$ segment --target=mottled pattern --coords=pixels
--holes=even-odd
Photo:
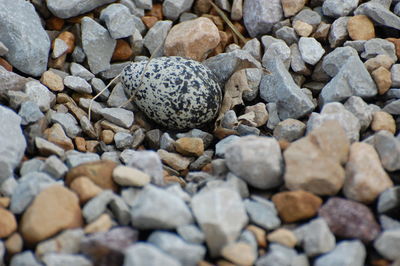
[[[222,98],[222,92],[212,72],[200,63],[196,61],[185,59],[181,57],[163,57],[152,59],[148,65],[144,75],[142,84],[140,84],[143,70],[146,65],[147,61],[136,62],[129,65],[122,70],[121,81],[128,93],[135,96],[134,100],[138,107],[150,118],[156,122],[166,127],[173,129],[183,129],[194,128],[212,120],[217,114],[221,104]]]

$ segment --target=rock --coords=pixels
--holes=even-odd
[[[250,223],[254,224],[263,228],[267,230],[271,230],[279,227],[281,223],[279,217],[278,219],[277,211],[275,208],[274,204],[270,201],[259,198],[255,199],[257,200],[252,200],[246,199],[244,202],[245,207],[248,214]]]
[[[387,68],[390,69],[391,73],[392,86],[395,87],[400,87],[400,64],[395,64],[390,68],[391,67]]]
[[[355,116],[357,117],[360,123],[361,129],[362,132],[366,130],[370,125],[373,118],[373,112],[369,105],[363,101],[361,97],[356,96],[352,96],[344,103],[344,107]]]
[[[15,94],[16,93],[22,93],[22,91],[25,87],[25,84],[31,80],[29,79],[7,70],[4,67],[0,66],[0,95],[2,98],[7,97],[12,98],[7,95],[7,94],[11,93]],[[10,100],[10,104],[12,107],[11,98]]]
[[[50,118],[52,123],[57,123],[61,125],[68,137],[73,138],[77,137],[81,132],[82,130],[78,125],[77,121],[72,114],[68,113],[62,113],[56,112],[58,113],[52,113]]]
[[[398,260],[399,258],[398,249],[400,248],[399,244],[400,236],[400,229],[395,229],[397,230],[389,230],[383,231],[381,235],[375,240],[374,244],[374,248],[385,258],[391,260]]]
[[[94,74],[92,73],[87,69],[83,66],[77,63],[73,62],[70,65],[70,71],[72,76],[76,76],[81,78],[87,81],[89,81],[94,78],[95,78]],[[95,82],[99,80],[97,79],[96,79]]]
[[[323,13],[325,16],[336,17],[341,17],[345,16],[349,14],[355,9],[357,8],[358,4],[358,0],[350,0],[340,1],[338,2],[334,0],[327,0],[323,2],[322,9]]]
[[[128,37],[132,35],[135,27],[134,21],[132,20],[132,16],[128,8],[121,4],[111,4],[101,11],[100,16],[100,20],[104,21],[110,34],[113,39],[118,39]]]
[[[205,238],[204,233],[195,225],[184,225],[180,226],[176,229],[178,234],[185,240],[188,242],[196,244],[201,244],[204,242]]]
[[[189,209],[182,199],[160,188],[158,188],[152,185],[147,185],[137,197],[132,204],[131,213],[132,225],[140,229],[172,229],[185,224],[189,224],[194,220]]]
[[[0,238],[5,238],[9,236],[14,232],[15,232],[17,228],[17,224],[15,216],[11,212],[6,209],[2,208],[0,208],[0,214],[2,218],[1,217],[0,226]]]
[[[295,72],[299,74],[305,74],[303,75],[309,74],[311,73],[305,62],[301,56],[301,54],[297,44],[295,43],[290,46],[291,52],[291,69]]]
[[[244,242],[236,242],[227,245],[223,248],[221,252],[221,256],[226,259],[237,265],[253,265],[256,259],[256,256],[253,251],[252,247],[248,244]]]
[[[360,239],[365,243],[369,243],[377,237],[380,231],[380,228],[378,224],[375,220],[374,215],[368,207],[360,203],[345,199],[336,197],[332,197],[320,208],[318,213],[327,223],[334,234],[339,237]]]
[[[115,39],[112,39],[108,31],[94,20],[88,17],[84,17],[81,22],[82,34],[82,47],[86,55],[90,69],[93,74],[97,74],[101,72],[110,68],[110,62],[116,43]]]
[[[296,33],[295,29],[287,26],[283,26],[283,27],[278,30],[277,30],[275,34],[278,39],[280,39],[284,40],[287,45],[291,45],[298,42],[298,37]],[[299,20],[298,22],[300,22]],[[296,23],[297,25],[297,22]]]
[[[63,265],[67,266],[68,265],[86,266],[90,266],[93,264],[88,259],[81,255],[63,254],[46,254],[42,259],[42,261],[48,265],[58,265],[62,266]]]
[[[319,128],[312,131],[305,137],[292,143],[283,153],[286,168],[284,176],[285,184],[290,190],[295,190],[302,189],[317,195],[335,195],[342,187],[344,182],[345,174],[344,170],[341,165],[346,163],[349,149],[349,142],[343,129],[337,121],[331,121],[325,123]]]
[[[22,216],[20,227],[21,233],[25,241],[31,244],[34,244],[54,235],[63,230],[82,226],[81,208],[80,210],[78,198],[74,193],[63,187],[58,185],[54,185],[47,188],[40,193]]]
[[[234,21],[240,21],[243,17],[243,0],[234,0],[232,4],[231,13],[231,19]]]
[[[271,198],[274,203],[280,216],[285,223],[289,223],[296,222],[300,220],[311,218],[315,216],[322,203],[322,199],[314,194],[300,190],[295,191],[281,192],[276,194]]]
[[[49,70],[43,73],[41,77],[40,82],[51,90],[53,91],[60,92],[64,90],[64,87],[63,80],[61,77]]]
[[[265,52],[262,58],[262,62],[263,66],[266,66],[270,60],[274,60],[279,59],[283,62],[287,70],[288,68],[289,70],[291,55],[291,51],[287,44],[283,41],[272,37],[267,35],[268,36],[263,36],[261,40],[263,44]]]
[[[303,9],[303,8],[307,2],[306,0],[282,0],[281,2],[283,11],[285,16],[286,17],[290,17],[294,15],[298,12]]]
[[[144,38],[144,45],[149,51],[152,56],[155,53],[155,57],[161,56],[163,55],[164,49],[164,43],[168,34],[168,33],[172,26],[172,21],[166,20],[164,21],[160,21],[156,22],[154,26],[148,31]],[[157,52],[157,50],[160,45],[162,45],[161,46]]]
[[[207,149],[212,142],[214,137],[213,135],[207,132],[203,131],[199,129],[193,129],[186,133],[179,133],[175,136],[178,138],[188,137],[189,138],[200,138],[203,140],[204,148],[205,149]]]
[[[400,100],[394,100],[385,105],[382,111],[386,112],[392,115],[395,115],[400,114]]]
[[[396,186],[386,190],[382,193],[380,195],[378,199],[377,205],[377,209],[378,213],[388,213],[395,212],[396,210],[400,205],[400,186]]]
[[[266,0],[254,0],[250,1],[244,1],[243,10],[243,16],[244,24],[249,34],[252,38],[263,35],[271,31],[273,25],[281,20],[283,16],[282,8],[280,0],[274,0],[270,1]]]
[[[205,234],[205,238],[209,249],[210,255],[214,257],[218,256],[225,245],[234,242],[239,235],[243,227],[247,224],[248,220],[243,203],[242,202],[238,193],[230,189],[222,188],[215,188],[196,194],[192,199],[191,204],[194,215],[198,223]]]
[[[375,70],[380,67],[382,67],[388,70],[390,70],[392,66],[394,63],[393,59],[388,56],[389,55],[384,54],[380,54],[376,56],[376,57],[368,59],[364,64],[369,72],[371,72]]]
[[[203,140],[200,138],[191,138],[183,137],[175,141],[175,150],[185,156],[197,156],[195,157],[201,156],[204,152],[204,147]]]
[[[300,20],[296,20],[293,24],[293,27],[295,31],[298,35],[302,37],[306,37],[310,36],[313,31],[313,26],[307,23]]]
[[[55,99],[55,96],[44,86],[39,82],[35,80],[31,81],[30,81],[25,84],[25,93],[29,96],[31,101],[35,102],[39,107],[42,112],[45,112],[49,110],[51,106]]]
[[[162,161],[169,166],[178,171],[180,171],[184,170],[188,168],[191,162],[189,159],[180,155],[175,153],[171,153],[161,149],[160,148],[157,152],[157,153]]]
[[[62,0],[48,0],[47,5],[48,9],[57,17],[65,19],[67,18],[74,17],[92,10],[99,6],[113,2],[115,1],[113,0],[93,0],[87,1],[81,4],[79,0],[74,0],[71,2],[66,2]]]
[[[398,159],[400,155],[400,142],[397,138],[392,135],[394,134],[384,130],[376,132],[373,138],[373,143],[374,147],[378,153],[381,162],[383,167],[388,171],[395,171],[400,169],[400,164]]]
[[[360,266],[364,265],[366,257],[366,249],[362,242],[358,240],[354,240],[350,241],[343,241],[339,242],[337,246],[330,252],[321,256],[316,259],[315,264],[317,266],[331,266],[336,265],[353,266]]]
[[[23,240],[20,234],[18,233],[14,233],[5,241],[4,246],[6,249],[8,254],[13,255],[18,254],[16,253],[21,253],[23,249]],[[1,253],[0,257],[3,256],[4,252],[4,250],[0,252]],[[2,261],[2,258],[0,258],[0,261]]]
[[[270,243],[271,242],[277,243],[290,248],[294,248],[297,242],[297,239],[294,233],[291,231],[287,229],[281,228],[279,228],[268,234],[267,239]]]
[[[391,42],[390,41],[378,38],[367,40],[364,45],[364,50],[361,54],[361,57],[367,59],[373,58],[377,56],[377,55],[384,54],[388,56],[395,62],[397,61],[397,58],[396,54],[395,45]]]
[[[400,18],[378,2],[371,1],[373,2],[369,2],[359,5],[358,7],[354,12],[355,15],[365,15],[367,16],[375,22],[381,25],[397,29],[400,29]]]
[[[100,160],[100,156],[98,154],[90,152],[83,153],[73,150],[75,151],[70,151],[66,152],[65,157],[65,161],[66,165],[70,168],[73,168],[82,164],[98,161]]]
[[[99,265],[122,265],[124,260],[124,250],[138,240],[138,231],[132,229],[128,227],[118,227],[114,228],[107,232],[102,232],[96,233],[89,235],[82,239],[80,245],[80,249],[83,254],[89,257],[94,264]]]
[[[392,84],[391,76],[391,72],[385,68],[381,66],[372,72],[371,75],[373,78],[378,88],[378,93],[381,95],[385,94],[390,88]]]
[[[347,25],[349,18],[350,17],[340,17],[334,21],[331,25],[328,38],[330,45],[331,49],[339,46],[344,43],[348,36]]]
[[[55,59],[60,57],[66,53],[68,49],[66,42],[59,38],[56,38],[53,43],[53,45],[52,58]]]
[[[156,231],[151,234],[147,240],[148,243],[153,244],[159,248],[167,254],[178,260],[182,265],[195,266],[205,257],[206,249],[203,245],[187,243],[177,235],[173,233],[161,231]]]
[[[192,0],[181,0],[179,1],[167,0],[163,2],[162,6],[162,10],[163,14],[167,19],[171,20],[175,20],[183,13],[189,11],[194,1]]]
[[[367,204],[372,202],[385,190],[393,186],[393,183],[390,178],[384,170],[380,162],[379,157],[373,146],[365,143],[353,143],[350,148],[349,159],[346,165],[346,177],[343,189],[344,194],[347,198]]]
[[[101,232],[105,232],[109,231],[112,226],[112,222],[113,223],[109,214],[105,213],[103,213],[97,218],[93,221],[89,223],[85,226],[84,231],[87,234],[91,234]]]
[[[183,22],[176,25],[170,30],[165,41],[164,52],[165,56],[180,56],[192,59],[198,61],[203,61],[208,55],[220,42],[220,37],[218,29],[210,19],[203,17],[201,17],[196,19]]]
[[[117,165],[115,162],[109,161],[96,161],[84,163],[71,169],[67,174],[65,178],[66,185],[70,185],[76,178],[84,176],[90,179],[95,184],[104,189],[111,189],[115,191],[117,190],[117,186],[114,182],[112,178],[112,173],[114,169]]]
[[[30,3],[22,0],[18,0],[9,3],[5,1],[0,2],[0,26],[4,29],[4,33],[0,38],[0,40],[9,50],[5,57],[14,67],[26,74],[38,77],[46,70],[50,48],[50,41],[48,36],[43,28],[39,17],[35,10],[34,6]],[[21,21],[25,21],[27,23],[21,23]]]
[[[71,89],[71,90],[75,91],[79,93],[86,93],[90,94],[92,93],[92,89],[90,84],[84,79],[80,77],[74,76],[68,76],[64,78],[64,85]]]
[[[126,266],[147,265],[149,264],[153,265],[176,266],[180,266],[181,264],[180,262],[163,252],[159,249],[150,244],[144,243],[137,243],[127,248],[124,252],[125,256],[123,265]]]
[[[80,229],[69,229],[65,230],[58,235],[53,238],[40,242],[36,247],[35,253],[39,258],[46,254],[51,253],[64,253],[71,254],[80,252],[79,245],[81,240],[84,236],[83,230],[79,228]]]
[[[269,252],[264,255],[259,257],[255,264],[256,266],[271,265],[289,265],[293,263],[295,265],[304,266],[309,265],[308,261],[306,256],[298,255],[295,249],[290,248],[277,244],[271,244],[269,247]]]
[[[129,128],[132,124],[134,120],[134,117],[133,112],[126,110],[122,108],[105,108],[101,110],[101,114],[102,114],[104,118],[117,125],[122,127]]]
[[[43,155],[44,156],[56,155],[60,157],[63,157],[64,155],[64,150],[58,146],[44,139],[36,136],[34,142],[39,154]]]
[[[304,135],[306,127],[306,125],[302,122],[298,120],[289,118],[278,123],[273,132],[273,136],[278,140],[286,140],[290,142],[294,141],[300,138]]]
[[[101,192],[93,198],[88,201],[85,205],[82,211],[82,213],[87,223],[93,223],[97,219],[106,211],[107,207],[107,206],[116,196],[112,191],[108,190],[104,190]]]
[[[67,166],[56,156],[52,155],[54,156],[49,156],[45,161],[43,165],[40,167],[40,171],[47,173],[54,178],[57,179],[64,177],[68,170]]]
[[[307,256],[314,256],[322,254],[332,250],[335,248],[335,237],[330,230],[325,220],[321,218],[317,218],[305,224],[298,227],[294,232],[300,242]]]
[[[363,15],[357,15],[350,18],[347,25],[347,28],[349,35],[352,40],[369,40],[375,38],[375,30],[374,26],[372,22],[367,16]]]
[[[71,139],[67,137],[64,131],[62,126],[58,123],[54,123],[53,126],[45,130],[43,134],[46,139],[51,142],[64,149],[65,150],[70,150],[74,149],[74,146]]]
[[[150,182],[151,178],[150,176],[143,172],[137,169],[130,167],[120,165],[113,169],[113,180],[118,184],[122,186],[137,186],[142,187],[146,185]]]
[[[43,265],[39,263],[36,259],[32,252],[33,251],[24,251],[24,252],[17,254],[15,254],[12,258],[10,262],[10,266],[31,265],[32,266],[39,266]]]
[[[325,52],[321,45],[318,41],[313,38],[301,37],[298,44],[299,48],[302,58],[305,62],[309,64],[314,65],[320,60]]]
[[[125,149],[131,147],[134,140],[134,138],[130,133],[122,132],[117,132],[114,136],[114,140],[115,144],[118,149]]]
[[[264,189],[271,188],[279,186],[282,182],[281,176],[282,172],[282,158],[278,142],[272,138],[250,136],[246,137],[243,137],[229,145],[226,149],[225,156],[227,165],[230,171],[251,185],[257,188]]]
[[[336,76],[347,61],[350,58],[354,56],[358,56],[357,52],[354,48],[345,46],[347,47],[339,47],[335,49],[324,57],[323,60],[322,65],[323,71],[331,77],[335,77]]]

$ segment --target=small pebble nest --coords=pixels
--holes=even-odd
[[[152,59],[146,68],[147,61],[135,62],[125,67],[121,74],[121,81],[124,86],[127,93],[134,96],[134,103],[151,119],[161,125],[170,129],[179,130],[199,127],[215,118],[220,108],[222,100],[222,91],[213,73],[207,67],[196,61],[174,56],[175,57],[163,57]],[[142,74],[145,67],[145,73],[142,81]]]

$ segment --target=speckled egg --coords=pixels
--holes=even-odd
[[[151,119],[165,127],[178,130],[193,128],[200,126],[210,121],[215,118],[219,110],[222,100],[222,91],[213,73],[207,67],[196,61],[187,59],[180,57],[159,57],[151,60],[147,67],[141,84],[142,73],[148,61],[135,62],[125,67],[121,74],[121,81],[124,86],[127,93],[134,96],[134,101],[139,108]]]

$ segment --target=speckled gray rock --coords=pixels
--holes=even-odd
[[[338,265],[349,266],[363,266],[365,261],[366,255],[366,251],[365,247],[361,241],[357,240],[353,240],[351,241],[340,241],[337,245],[332,251],[317,258],[315,262],[315,266],[334,266]]]
[[[209,252],[212,257],[217,257],[220,253],[222,247],[235,241],[243,228],[248,223],[248,218],[243,204],[239,194],[233,190],[225,188],[215,188],[203,191],[197,194],[193,197],[191,202],[192,210],[197,221],[205,235],[206,240]]]
[[[87,81],[91,80],[91,79],[95,78],[95,75],[88,70],[83,66],[77,63],[73,62],[70,65],[70,71],[72,76],[76,76],[84,79]]]
[[[304,135],[306,127],[306,125],[302,122],[298,120],[289,118],[278,123],[273,132],[273,136],[279,140],[282,139],[286,140],[290,142],[300,138]]]
[[[303,255],[298,255],[295,249],[290,248],[279,244],[271,243],[269,246],[269,251],[258,259],[255,264],[257,266],[282,266],[293,265],[300,266],[308,266],[309,264],[307,258]]]
[[[42,257],[42,261],[47,265],[70,266],[68,265],[83,266],[91,266],[94,264],[88,259],[83,255],[67,254],[63,254],[49,253],[51,254],[47,254]]]
[[[53,113],[51,116],[51,122],[54,123],[59,123],[63,128],[68,137],[73,138],[74,138],[82,131],[78,124],[77,120],[69,113]]]
[[[40,110],[38,106],[35,102],[31,101],[26,101],[21,104],[21,107],[18,113],[18,115],[22,118],[21,123],[21,125],[26,125],[30,123],[33,123],[44,117],[44,115]]]
[[[144,38],[143,43],[144,41],[144,46],[148,49],[151,55],[155,53],[157,53],[153,56],[158,57],[163,55],[164,47],[164,43],[168,33],[172,26],[172,21],[166,20],[162,20],[164,21],[159,21],[154,24],[147,33]],[[159,49],[157,48],[160,47]]]
[[[341,1],[333,0],[327,0],[323,2],[322,10],[325,16],[336,17],[340,17],[348,15],[351,12],[358,6],[359,0],[339,0]]]
[[[43,265],[39,263],[36,259],[32,252],[33,251],[25,251],[14,255],[11,260],[10,262],[10,266],[39,266]]]
[[[283,26],[283,27],[276,31],[275,36],[276,34],[276,37],[285,41],[287,45],[291,45],[298,42],[298,37],[294,29],[290,27],[286,26]]]
[[[295,21],[299,20],[306,23],[312,25],[314,29],[315,28],[321,23],[321,15],[317,12],[313,10],[308,8],[304,8],[304,9],[300,11],[297,15],[294,16],[293,21],[292,23],[297,22]]]
[[[103,108],[101,112],[104,118],[117,125],[122,127],[129,128],[132,124],[134,120],[134,116],[133,112],[127,110],[122,108]]]
[[[47,158],[44,163],[40,168],[40,171],[42,171],[48,174],[54,178],[56,179],[60,179],[61,178],[67,173],[68,169],[66,165],[57,157],[57,156],[53,155]]]
[[[175,259],[160,250],[153,245],[145,243],[137,243],[129,247],[124,251],[125,255],[123,266],[142,266],[153,265],[174,266],[181,266],[181,263]]]
[[[200,229],[199,227],[193,224],[188,224],[190,225],[184,225],[180,226],[176,229],[178,234],[185,240],[188,242],[196,244],[201,244],[204,242],[205,238],[204,234]]]
[[[273,202],[261,198],[257,198],[257,200],[253,200],[247,199],[244,200],[244,204],[247,212],[249,216],[249,222],[258,226],[266,230],[272,230],[278,228],[281,224],[278,214]]]
[[[379,195],[377,206],[377,209],[379,213],[387,213],[392,211],[396,211],[396,209],[398,209],[400,205],[400,186],[396,186],[386,190]]]
[[[321,45],[315,38],[309,37],[301,37],[298,44],[301,55],[304,61],[309,64],[314,65],[320,60],[325,52]]]
[[[227,165],[231,172],[244,180],[249,184],[257,188],[264,189],[274,188],[280,185],[283,181],[281,177],[282,173],[282,158],[280,148],[278,142],[273,138],[249,136],[247,137],[243,137],[229,145],[226,149],[225,156]]]
[[[113,39],[118,39],[127,37],[131,36],[134,30],[135,25],[132,19],[132,15],[127,7],[121,4],[111,4],[101,11],[100,19],[104,21],[110,34]]]
[[[331,49],[339,46],[344,43],[348,36],[347,25],[349,18],[350,17],[341,17],[337,19],[331,24],[331,25],[328,38]]]
[[[279,116],[282,120],[289,118],[297,119],[309,113],[314,109],[314,105],[307,95],[302,92],[300,88],[296,85],[291,76],[283,64],[279,59],[271,60],[268,61],[266,66],[272,73],[263,77],[260,84],[260,97],[267,102],[276,102]]]
[[[244,24],[251,37],[255,37],[263,35],[271,31],[273,25],[281,20],[283,16],[283,12],[280,0],[245,0],[243,7],[243,16]]]
[[[135,95],[135,103],[149,118],[166,127],[174,129],[180,129],[193,128],[208,122],[214,118],[219,110],[222,99],[222,92],[212,72],[201,64],[195,61],[185,59],[181,57],[162,57],[151,60],[147,67],[142,84],[140,82],[143,71],[147,62],[143,61],[130,64],[123,70],[121,78],[122,82],[129,94]]]
[[[360,124],[361,128],[361,131],[365,131],[369,126],[372,120],[373,110],[367,103],[363,101],[361,97],[356,96],[352,96],[344,103],[344,107],[359,119]]]
[[[156,231],[151,234],[147,240],[147,242],[153,244],[171,256],[180,261],[182,265],[192,266],[196,266],[204,257],[207,249],[203,246],[198,244],[192,244],[186,242],[176,234],[168,232],[160,231]]]
[[[351,55],[340,69],[336,76],[323,88],[319,97],[323,104],[331,102],[342,101],[352,96],[358,96],[362,98],[369,98],[375,96],[377,93],[377,88],[375,83],[368,72],[361,60],[357,57]]]
[[[395,171],[400,169],[400,140],[394,137],[392,133],[383,130],[376,133],[373,138],[373,145],[379,155],[379,157],[383,167],[388,171]]]
[[[291,69],[295,72],[299,74],[303,74],[304,75],[308,74],[308,76],[311,72],[309,68],[307,66],[302,57],[298,46],[297,43],[295,43],[290,46],[291,54]]]
[[[34,80],[35,81],[30,81],[25,84],[25,92],[30,98],[30,100],[35,102],[39,107],[42,112],[44,112],[50,109],[50,107],[55,100],[55,98],[54,94],[49,91],[49,89],[43,85],[38,81]]]
[[[115,39],[112,39],[108,31],[102,26],[92,19],[88,17],[84,17],[81,23],[82,39],[82,43],[83,49],[86,55],[91,72],[95,74],[110,68],[110,62],[116,43]]]
[[[0,25],[3,33],[0,37],[0,41],[10,49],[6,55],[6,59],[16,68],[29,75],[36,76],[40,76],[47,68],[48,55],[50,50],[50,40],[42,25],[39,17],[35,10],[34,6],[29,2],[22,0],[9,1],[3,0],[0,3]]]
[[[166,18],[171,20],[175,20],[184,12],[188,11],[191,7],[194,1],[195,0],[164,0],[162,6],[163,13]]]
[[[400,249],[400,229],[395,229],[397,230],[389,230],[382,232],[382,234],[375,240],[374,245],[375,249],[385,258],[391,260],[396,260],[400,258],[400,253],[398,252]]]
[[[378,55],[383,54],[388,55],[395,63],[397,60],[395,46],[393,43],[384,39],[376,38],[369,40],[365,42],[364,46],[364,50],[361,54],[361,58],[368,59],[376,57]]]
[[[400,18],[384,6],[377,2],[371,1],[366,3],[362,4],[354,11],[354,15],[365,15],[372,19],[375,22],[384,26],[391,27],[391,28],[400,29]]]
[[[283,41],[272,37],[267,35],[262,37],[262,42],[265,50],[264,54],[262,58],[262,63],[264,67],[267,67],[269,61],[279,59],[282,61],[286,68],[287,69],[289,69],[290,65],[291,55],[291,51],[287,44]]]
[[[47,5],[48,9],[56,16],[63,19],[73,17],[85,13],[94,9],[99,6],[116,1],[114,0],[89,0],[82,2],[79,0],[48,0]]]
[[[132,225],[137,228],[142,229],[174,229],[179,226],[193,223],[193,218],[189,209],[182,199],[160,188],[148,184],[135,199],[132,204],[131,213]]]
[[[76,76],[68,76],[64,78],[64,85],[71,89],[72,90],[79,93],[86,93],[90,94],[92,93],[92,89],[90,84],[84,79],[80,77]]]
[[[0,145],[0,183],[12,175],[14,170],[19,164],[25,152],[27,145],[26,141],[21,128],[21,119],[15,112],[8,108],[0,105],[0,141],[3,145]]]

